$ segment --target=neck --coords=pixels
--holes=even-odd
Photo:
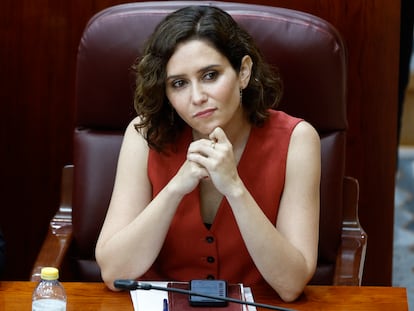
[[[236,150],[240,149],[240,148],[244,150],[244,147],[248,139],[250,132],[251,128],[251,124],[249,122],[245,121],[245,122],[238,124],[238,126],[233,127],[229,129],[224,129],[225,132],[227,137],[233,146],[233,149]]]

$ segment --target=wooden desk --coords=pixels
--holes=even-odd
[[[311,311],[320,310],[327,310],[338,311],[343,310],[362,311],[377,310],[408,311],[406,292],[405,288],[382,287],[343,287],[321,286],[308,286],[299,301],[292,303],[283,303],[275,295],[271,293],[253,289],[253,293],[255,301],[263,303],[276,305],[297,310],[307,310]],[[67,311],[78,310],[86,311],[89,310],[114,311],[118,310],[127,311],[133,311],[132,301],[128,292],[112,292],[107,289],[103,283],[63,283],[68,296],[68,300]],[[0,310],[8,311],[23,310],[31,310],[31,298],[32,292],[36,284],[32,282],[0,282]],[[258,309],[258,311],[263,311],[267,309]],[[156,310],[145,310],[148,311],[158,311]]]

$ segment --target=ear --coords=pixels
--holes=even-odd
[[[246,88],[250,80],[252,69],[253,63],[251,58],[249,55],[245,55],[242,60],[241,63],[239,74],[239,78],[240,88],[242,89]]]

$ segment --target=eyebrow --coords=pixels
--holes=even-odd
[[[197,73],[198,74],[202,73],[215,68],[220,67],[220,64],[212,64],[198,70]],[[178,75],[173,75],[167,76],[166,81],[173,80],[177,78],[180,78],[186,75],[184,74],[176,74]]]

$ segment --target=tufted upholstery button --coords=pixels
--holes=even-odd
[[[212,263],[216,262],[215,261],[215,258],[211,256],[208,256],[207,258],[207,262]]]
[[[206,240],[208,243],[213,243],[214,241],[214,237],[210,236],[208,236],[207,235]]]

